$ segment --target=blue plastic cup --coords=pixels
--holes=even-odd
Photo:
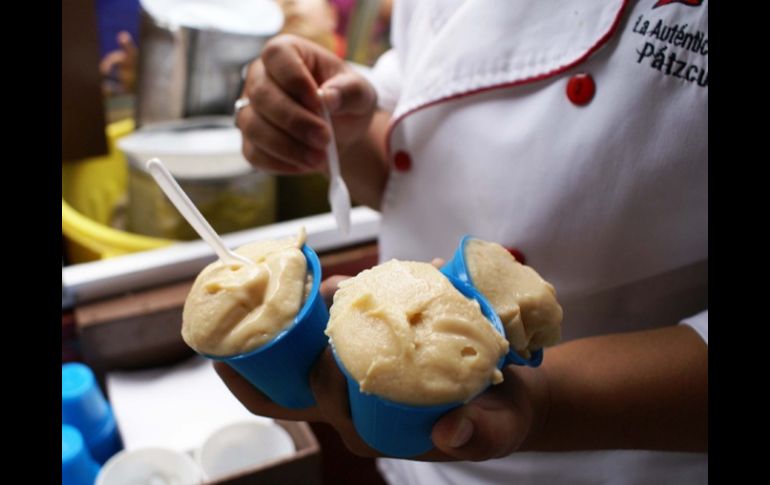
[[[62,485],[93,485],[99,470],[99,466],[94,460],[91,455],[79,430],[72,426],[66,424],[62,426]]]
[[[465,256],[465,248],[467,243],[471,240],[476,238],[469,235],[464,235],[461,240],[458,247],[453,256],[440,270],[444,275],[456,278],[477,290],[473,282],[467,267]],[[520,356],[512,347],[506,356],[506,365],[511,364],[533,367],[537,367],[542,363],[543,357],[543,349],[539,349],[532,353],[530,359],[526,359]]]
[[[418,406],[399,403],[371,394],[361,392],[359,384],[348,372],[331,345],[338,366],[347,379],[348,396],[354,425],[359,435],[369,446],[386,455],[398,458],[412,458],[431,450],[434,446],[431,437],[432,428],[441,416],[465,403],[459,402],[428,406]],[[483,314],[499,334],[504,335],[501,321],[488,301],[473,287],[452,276],[445,275],[455,287],[465,296],[478,301]],[[502,369],[505,364],[505,356],[498,359],[497,368]]]
[[[218,356],[203,354],[207,358],[226,363],[273,401],[282,407],[296,409],[310,407],[316,403],[309,385],[309,375],[311,368],[328,343],[328,338],[324,333],[329,317],[325,303],[320,293],[321,273],[320,263],[316,254],[308,245],[302,245],[302,251],[307,261],[307,267],[312,277],[312,287],[308,297],[290,326],[283,330],[267,343],[251,351],[231,356]]]
[[[80,432],[91,454],[96,461],[102,464],[113,455],[122,449],[122,443],[111,407],[100,389],[92,371],[87,365],[80,363],[67,363],[62,366],[62,422],[77,428]]]

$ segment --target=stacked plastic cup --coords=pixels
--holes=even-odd
[[[309,374],[312,366],[328,343],[328,338],[324,333],[329,317],[325,303],[320,294],[321,268],[317,255],[308,245],[302,245],[302,251],[306,258],[308,271],[312,276],[312,288],[306,300],[290,326],[282,331],[267,343],[251,351],[231,356],[216,356],[203,354],[205,357],[226,363],[273,401],[283,407],[295,409],[310,407],[316,403],[309,385]]]
[[[92,457],[78,429],[69,425],[62,425],[62,485],[93,485],[99,470],[99,466]]]
[[[91,454],[96,461],[102,464],[113,455],[122,449],[122,444],[112,410],[100,388],[90,368],[82,363],[67,363],[62,366],[62,422],[77,428],[80,432]]]
[[[170,449],[155,447],[147,447],[121,451],[105,463],[96,478],[95,485],[199,485],[204,483],[203,472],[195,461],[186,453]]]
[[[335,352],[334,356],[338,366],[347,379],[348,396],[354,425],[359,435],[369,446],[386,455],[399,458],[413,458],[434,448],[431,436],[433,426],[440,417],[449,411],[464,404],[464,402],[455,402],[438,405],[426,406],[407,405],[382,398],[376,395],[361,392],[359,384],[347,370]],[[477,301],[483,314],[498,333],[505,335],[501,321],[488,301],[476,289],[455,277],[445,275],[455,287],[466,297]],[[505,364],[505,357],[501,357],[496,365],[501,370]]]
[[[475,238],[469,235],[462,236],[462,238],[453,256],[440,270],[445,275],[449,277],[453,277],[470,286],[476,289],[467,266],[465,255],[465,250],[467,243]],[[526,359],[511,349],[506,356],[506,365],[510,364],[537,367],[542,363],[543,355],[543,349],[539,349],[532,353],[530,359]]]
[[[194,458],[201,468],[206,479],[212,481],[217,481],[246,470],[251,470],[265,463],[291,456],[296,452],[296,447],[291,436],[283,427],[276,423],[251,420],[239,420],[228,424],[211,433],[193,453]]]

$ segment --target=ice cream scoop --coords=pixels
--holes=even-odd
[[[436,421],[445,413],[471,399],[491,385],[502,381],[501,371],[508,348],[500,321],[492,307],[475,288],[453,277],[444,276],[431,264],[391,260],[341,283],[335,296],[327,332],[338,365],[347,379],[348,396],[354,425],[359,435],[370,446],[387,455],[397,457],[413,457],[432,449],[431,431]]]
[[[358,381],[361,391],[401,403],[413,405],[430,405],[465,401],[480,392],[491,383],[501,382],[502,375],[497,367],[498,360],[508,351],[508,343],[483,314],[478,302],[463,295],[433,266],[427,263],[391,260],[340,283],[330,311],[330,320],[326,330],[337,354],[347,370]]]
[[[264,344],[290,325],[299,311],[309,290],[307,282],[307,262],[301,249],[305,241],[304,229],[297,237],[256,242],[237,248],[236,253],[248,259],[250,264],[215,261],[201,271],[195,281],[184,304],[182,334],[186,343],[200,353],[218,356],[227,356],[250,351]]]
[[[454,256],[440,270],[445,274],[456,277],[478,289],[492,305],[502,321],[511,350],[507,358],[509,362],[521,365],[538,366],[542,360],[543,348],[558,343],[561,336],[562,309],[556,298],[555,288],[545,280],[531,267],[521,264],[500,244],[483,240],[470,236],[464,236]]]
[[[303,229],[297,237],[249,244],[236,250],[251,260],[250,265],[229,265],[217,260],[201,272],[193,285],[184,306],[182,336],[188,344],[206,357],[226,363],[277,404],[289,408],[306,408],[316,403],[308,381],[310,369],[329,341],[324,333],[329,313],[320,292],[321,268],[317,254],[305,242],[305,234]]]

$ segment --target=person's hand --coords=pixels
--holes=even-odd
[[[265,46],[259,58],[250,65],[242,96],[249,98],[249,104],[237,114],[236,123],[242,132],[244,157],[252,164],[270,172],[292,174],[326,170],[326,148],[331,136],[322,116],[322,104],[316,90],[322,87],[324,100],[332,116],[337,145],[341,153],[351,144],[366,134],[376,107],[376,94],[372,85],[343,61],[327,50],[307,40],[291,35],[280,35],[270,40]]]
[[[531,389],[527,389],[526,381],[532,379],[519,376],[520,371],[533,373],[538,371],[509,366],[503,370],[505,381],[492,387],[468,403],[444,415],[434,426],[432,434],[435,449],[413,459],[424,461],[478,461],[505,456],[517,450],[533,433],[539,414]],[[335,363],[331,350],[328,346],[317,362],[311,374],[310,383],[317,403],[314,407],[298,410],[289,409],[278,406],[222,361],[214,363],[216,371],[233,394],[251,412],[257,415],[287,420],[329,423],[334,427],[350,451],[360,456],[371,457],[383,456],[364,442],[357,433],[353,423],[348,400],[346,379]]]
[[[136,80],[136,75],[138,54],[138,50],[130,33],[126,31],[122,31],[118,33],[116,38],[119,48],[106,54],[100,62],[99,69],[102,76],[108,80],[105,90],[109,92],[115,91],[128,93],[134,91]],[[117,84],[117,89],[113,88],[109,81]]]
[[[337,366],[330,348],[327,346],[311,371],[310,384],[316,399],[316,406],[299,410],[283,408],[272,401],[225,363],[215,361],[214,366],[217,372],[232,393],[251,412],[257,415],[287,420],[317,422],[327,422],[335,428],[351,451],[362,456],[380,456],[377,452],[364,443],[354,428],[348,402],[346,379]],[[345,276],[332,276],[322,282],[320,291],[327,305],[330,306],[339,282],[349,277]]]
[[[476,461],[505,456],[517,450],[525,440],[532,438],[541,427],[547,413],[547,392],[541,370],[509,366],[503,370],[504,380],[501,384],[493,386],[470,402],[444,415],[433,428],[432,438],[436,448],[414,459],[428,461],[471,460]],[[333,426],[351,451],[362,456],[374,457],[382,455],[364,443],[354,428],[348,401],[346,379],[336,365],[331,350],[327,347],[313,368],[309,380],[318,405],[307,409],[293,410],[278,406],[228,366],[220,361],[214,364],[217,372],[233,394],[254,414],[287,420],[325,422]],[[336,275],[322,282],[321,293],[329,305],[339,282],[347,278]],[[442,260],[433,260],[434,265],[441,266]]]

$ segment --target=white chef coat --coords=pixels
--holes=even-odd
[[[393,113],[387,144],[393,166],[383,197],[380,242],[381,259],[428,260],[450,256],[464,233],[519,249],[529,264],[554,285],[564,309],[563,340],[684,323],[692,326],[707,343],[708,216],[708,9],[707,0],[546,0],[416,0],[394,3],[391,50],[379,60],[371,75],[381,107]],[[706,483],[708,455],[629,450],[570,453],[521,453],[482,463],[423,463],[404,460],[379,460],[385,476],[394,484],[427,483]],[[595,85],[593,97],[567,96],[567,85],[578,74],[589,74]]]

